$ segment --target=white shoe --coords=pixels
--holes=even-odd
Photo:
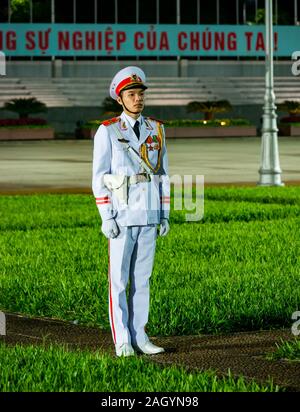
[[[134,350],[131,345],[132,344],[125,343],[124,344],[115,346],[116,354],[118,357],[122,356],[126,357],[134,355]]]
[[[149,341],[148,340],[145,344],[141,345],[135,345],[135,348],[140,352],[151,355],[160,353],[165,352],[164,348],[156,346]]]

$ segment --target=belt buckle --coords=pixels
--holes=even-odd
[[[148,173],[144,172],[140,174],[141,176],[141,181],[144,182],[148,182],[150,181],[150,177]]]
[[[145,172],[141,172],[143,173],[138,173],[136,176],[136,182],[139,183],[146,182],[150,182],[151,180],[151,175]]]

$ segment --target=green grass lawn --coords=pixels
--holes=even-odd
[[[171,232],[166,238],[158,238],[155,265],[151,281],[151,303],[148,335],[178,335],[223,332],[291,326],[291,314],[299,309],[300,241],[300,187],[270,188],[207,188],[205,189],[205,219],[193,223],[185,221],[185,211],[172,211],[171,216]],[[100,221],[93,197],[86,195],[37,195],[33,196],[0,196],[0,310],[19,312],[30,315],[53,317],[109,329],[108,316],[107,241],[100,231]],[[178,392],[193,391],[276,391],[281,390],[270,382],[264,385],[233,378],[229,375],[219,379],[213,371],[190,373],[179,367],[161,368],[143,357],[119,359],[100,352],[70,351],[61,346],[10,346],[0,343],[0,392],[13,391],[174,391]],[[278,358],[299,355],[299,346],[288,347],[285,343]]]
[[[277,347],[276,351],[268,355],[267,358],[271,360],[282,360],[295,361],[300,362],[300,339],[298,338],[293,339],[295,340],[289,341],[283,341],[281,338],[281,342],[280,344],[276,344]]]
[[[115,358],[100,352],[78,351],[69,351],[61,346],[52,345],[48,347],[38,346],[20,346],[10,347],[0,342],[0,358],[1,362],[0,375],[0,392],[35,392],[39,391],[48,392],[71,392],[75,391],[102,392],[273,392],[283,390],[269,382],[263,385],[252,381],[246,382],[243,377],[234,379],[230,373],[223,378],[217,377],[213,371],[209,371],[198,373],[189,373],[184,368],[174,367],[162,368],[143,357]]]
[[[151,281],[151,302],[149,323],[147,329],[149,335],[180,335],[239,331],[263,328],[291,327],[291,314],[299,309],[300,293],[299,279],[300,275],[300,187],[266,188],[209,188],[205,190],[205,218],[197,223],[185,222],[185,211],[171,211],[171,231],[166,238],[158,238],[155,265]],[[93,197],[88,195],[34,195],[30,196],[0,196],[0,309],[32,315],[52,317],[68,320],[77,320],[81,323],[109,329],[108,315],[107,240],[100,232],[100,221]]]

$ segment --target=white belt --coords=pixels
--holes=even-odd
[[[115,195],[119,200],[122,204],[128,204],[128,186],[144,182],[151,182],[151,175],[147,173],[140,173],[132,176],[120,175],[104,174],[103,179],[104,184],[112,193],[113,191]]]
[[[151,181],[151,175],[146,173],[142,173],[134,175],[128,177],[128,185],[133,185],[138,183],[147,182]]]

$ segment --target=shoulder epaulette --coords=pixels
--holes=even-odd
[[[105,126],[108,126],[119,121],[120,117],[116,117],[109,119],[102,122],[101,124]]]
[[[153,117],[149,117],[148,115],[147,119],[158,122],[159,123],[164,124],[164,121],[157,119]]]

